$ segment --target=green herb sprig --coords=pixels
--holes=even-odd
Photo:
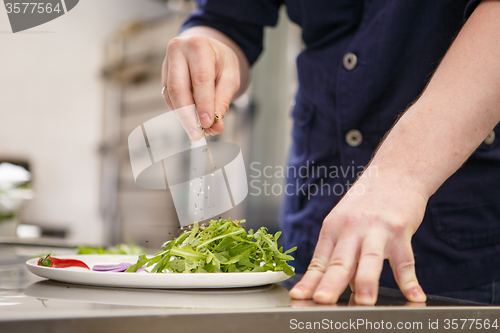
[[[200,229],[198,223],[194,224],[191,231],[186,232],[177,238],[164,244],[163,251],[157,252],[151,259],[142,254],[135,265],[131,265],[127,272],[135,272],[145,265],[152,268],[151,273],[200,273],[223,272],[251,272],[282,271],[291,277],[295,274],[293,269],[286,262],[294,259],[289,253],[295,251],[296,247],[284,252],[278,245],[277,241],[282,233],[278,232],[274,235],[268,233],[266,228],[262,227],[254,233],[251,229],[247,232],[240,224],[245,220],[235,221],[229,220],[212,220],[206,228]]]

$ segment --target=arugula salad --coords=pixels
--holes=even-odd
[[[268,233],[266,228],[262,227],[255,232],[251,230],[247,231],[239,225],[246,220],[228,220],[211,220],[208,226],[200,228],[198,223],[194,224],[192,230],[186,232],[172,241],[168,241],[162,246],[163,250],[148,258],[143,253],[138,259],[137,263],[130,266],[125,272],[135,272],[144,266],[152,268],[147,270],[153,273],[200,273],[223,272],[252,272],[281,271],[290,276],[295,275],[294,270],[286,262],[295,259],[289,254],[297,249],[295,247],[284,252],[282,248],[278,248],[277,241],[281,235],[280,231],[273,235]]]

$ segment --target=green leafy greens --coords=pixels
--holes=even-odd
[[[212,220],[206,228],[200,229],[198,223],[194,224],[192,230],[186,232],[177,238],[164,244],[163,250],[157,253],[151,258],[141,255],[136,263],[129,268],[126,272],[135,272],[145,265],[152,268],[151,273],[196,273],[219,272],[249,272],[282,271],[291,277],[295,274],[292,268],[286,262],[294,259],[289,253],[295,251],[296,247],[284,252],[282,248],[278,248],[277,241],[282,232],[278,232],[274,235],[268,233],[266,228],[262,227],[255,233],[251,230],[247,231],[239,225],[245,221],[234,221],[229,220]]]

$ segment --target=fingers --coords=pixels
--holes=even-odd
[[[216,114],[218,118],[216,122],[215,120],[213,124],[211,127],[208,131],[209,134],[212,135],[216,135],[222,133],[222,132],[224,129],[224,117],[227,112],[227,110],[220,111],[216,113]],[[216,102],[217,104],[217,100],[216,98]]]
[[[417,280],[415,271],[413,254],[410,240],[396,239],[388,252],[386,248],[389,235],[384,232],[376,231],[367,232],[366,238],[358,235],[339,237],[336,242],[325,232],[321,234],[312,260],[304,277],[294,287],[290,292],[290,296],[294,299],[308,299],[313,298],[315,302],[329,304],[337,302],[345,287],[350,284],[356,304],[365,305],[373,305],[377,301],[380,277],[383,267],[384,259],[388,257],[397,283],[406,298],[412,302],[426,302],[426,297]]]
[[[187,58],[193,91],[193,95],[202,128],[210,128],[213,124],[215,113],[215,71],[216,61],[214,52],[206,37],[200,36],[192,36],[186,46],[187,50]]]
[[[229,48],[222,43],[202,35],[193,35],[188,37],[173,38],[170,42],[167,49],[167,55],[162,68],[162,85],[167,87],[164,93],[165,104],[173,110],[195,103],[200,124],[209,135],[219,135],[224,129],[224,118],[234,95],[238,92],[240,84],[240,75],[238,58]]]
[[[170,99],[169,96],[168,92],[166,88],[167,87],[168,73],[168,53],[164,60],[162,66],[162,94],[164,98],[164,100],[166,104],[170,110],[174,110],[174,108]]]
[[[366,305],[372,305],[376,302],[378,294],[379,281],[383,266],[385,255],[385,250],[386,238],[382,235],[369,235],[363,242],[356,273],[354,280],[355,289],[354,294],[355,300],[357,304]]]
[[[167,105],[170,109],[175,110],[176,114],[191,140],[196,141],[201,139],[203,133],[198,126],[198,116],[202,127],[210,127],[213,121],[214,109],[214,100],[215,72],[214,57],[206,56],[214,53],[205,37],[200,36],[193,37],[188,40],[172,39],[168,46],[167,53],[162,70],[162,84],[167,87],[164,91],[164,98]],[[196,104],[196,109],[199,115],[197,116],[189,110],[182,110],[182,108],[191,104]]]
[[[359,238],[355,236],[351,237],[341,237],[335,247],[332,256],[328,263],[328,267],[314,293],[313,298],[315,302],[327,304],[336,303],[339,297],[343,292],[354,275],[359,254]]]
[[[234,72],[229,72],[219,78],[216,84],[215,91],[215,109],[216,115],[220,118],[211,127],[213,134],[211,135],[219,134],[223,131],[224,127],[224,117],[228,110],[233,97],[239,89],[240,84],[239,71],[232,71]]]
[[[327,267],[329,260],[334,248],[334,241],[327,233],[322,231],[319,237],[313,257],[305,274],[299,282],[291,289],[289,294],[292,299],[311,299],[316,288],[316,287],[320,282]]]
[[[162,84],[167,87],[164,92],[165,100],[166,104],[172,109],[178,109],[195,103],[202,128],[208,128],[213,124],[215,112],[215,57],[213,49],[211,48],[207,38],[202,36],[193,36],[186,40],[175,38],[169,42],[167,50],[167,56],[163,66],[162,75]]]
[[[199,125],[195,107],[194,106],[190,107],[184,107],[173,111],[181,123],[184,129],[192,141],[196,141],[200,140],[203,136],[203,129]]]
[[[192,105],[194,102],[191,90],[191,80],[187,61],[183,55],[179,40],[173,39],[169,44],[167,52],[167,56],[163,66],[162,77],[163,84],[168,87],[163,92],[165,101],[168,107],[176,113],[190,139],[197,142],[202,136],[202,131],[198,125],[198,120],[194,111],[189,108],[184,108],[185,106]]]
[[[400,289],[408,300],[414,302],[426,302],[426,296],[418,282],[415,271],[414,257],[410,241],[398,242],[397,247],[395,244],[393,252],[391,251],[389,259],[395,279]]]
[[[167,86],[165,92],[166,98],[165,98],[167,105],[173,109],[177,109],[194,104],[193,94],[191,92],[191,79],[187,61],[182,52],[181,42],[177,39],[173,38],[169,43],[167,51],[166,74],[166,82],[163,84]]]

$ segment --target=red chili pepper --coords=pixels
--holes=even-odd
[[[73,259],[61,259],[49,256],[48,254],[46,257],[39,258],[38,265],[48,267],[58,268],[75,267],[80,267],[85,268],[90,270],[90,268],[83,262],[79,260]]]

